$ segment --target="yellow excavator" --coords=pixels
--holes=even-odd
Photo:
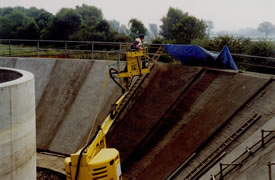
[[[139,50],[135,51],[126,51],[126,65],[123,72],[113,68],[110,68],[110,75],[113,80],[122,88],[123,94],[115,103],[112,108],[109,114],[105,119],[101,125],[92,139],[82,148],[68,157],[64,160],[65,166],[66,176],[67,180],[121,180],[122,178],[120,159],[118,150],[111,148],[106,148],[106,141],[105,137],[108,132],[110,128],[117,118],[122,105],[123,99],[127,96],[130,85],[130,82],[134,76],[140,76],[149,73],[148,63],[150,59],[146,54],[146,50]],[[116,79],[120,79],[119,83]]]

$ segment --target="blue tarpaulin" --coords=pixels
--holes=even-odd
[[[196,66],[205,66],[218,68],[231,69],[238,70],[238,69],[233,59],[227,46],[226,45],[220,53],[213,53],[204,49],[199,46],[195,45],[164,45],[165,48],[169,55],[181,61],[181,63],[185,65]]]

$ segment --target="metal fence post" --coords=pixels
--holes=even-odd
[[[121,54],[122,48],[122,44],[120,42],[119,47],[119,62],[121,59]]]
[[[37,57],[41,56],[40,55],[40,48],[39,41],[37,41]]]
[[[269,174],[269,180],[272,180],[272,173],[271,166],[272,166],[271,162],[268,162],[268,166]]]
[[[92,61],[94,58],[94,42],[92,42]]]
[[[264,144],[264,130],[262,128],[261,133],[262,147],[266,146]]]
[[[224,164],[220,163],[219,166],[220,164],[220,180],[223,180],[223,170],[222,165]]]
[[[11,41],[9,39],[9,56],[11,56]]]
[[[67,58],[67,42],[65,40],[65,58]]]

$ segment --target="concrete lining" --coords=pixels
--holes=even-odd
[[[222,138],[216,142],[219,147],[223,137],[230,136],[230,132],[223,133],[222,129],[238,128],[238,123],[231,127],[230,123],[235,123],[237,119],[248,119],[256,113],[261,115],[264,121],[254,126],[259,126],[274,117],[274,81],[269,81],[272,76],[244,73],[240,73],[233,71],[221,70],[198,67],[189,67],[178,65],[156,64],[153,70],[136,92],[137,93],[121,117],[119,123],[114,125],[107,138],[108,147],[117,148],[120,153],[124,179],[165,179],[172,173],[194,153],[199,151],[216,135]],[[0,65],[31,70],[34,74],[37,82],[36,86],[37,138],[37,149],[65,154],[69,154],[79,149],[86,141],[89,131],[95,129],[92,125],[95,120],[95,127],[101,122],[108,111],[110,106],[121,93],[120,89],[108,79],[105,95],[102,104],[102,110],[96,120],[95,116],[108,68],[107,61],[72,60],[30,58],[0,58]],[[253,133],[258,127],[253,128],[248,135]]]
[[[85,143],[89,132],[91,130],[94,119],[103,87],[107,71],[108,70],[107,61],[102,60],[102,61],[54,59],[30,58],[16,58],[0,57],[0,66],[15,67],[19,69],[27,70],[33,73],[36,81],[35,86],[37,122],[37,149],[45,151],[52,151],[64,154],[69,154],[76,151],[81,145]],[[108,104],[115,101],[115,100],[121,93],[120,89],[108,78],[107,88],[106,86],[101,110],[95,124],[96,127],[102,120],[104,116],[109,110]]]
[[[0,159],[1,162],[0,167],[0,179],[36,179],[36,150],[35,121],[34,76],[30,73],[25,71],[6,68],[0,68],[0,73],[8,73],[8,75],[1,76],[7,78],[4,83],[0,83],[0,152],[1,150]]]

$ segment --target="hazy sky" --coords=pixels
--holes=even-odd
[[[84,3],[89,5],[93,5],[101,9],[105,18],[109,20],[114,19],[118,20],[121,24],[127,24],[130,18],[136,18],[142,21],[147,27],[149,23],[155,23],[159,25],[161,24],[161,17],[165,16],[170,6],[176,8],[178,8],[198,18],[202,18],[206,20],[212,20],[214,23],[214,31],[227,30],[233,30],[248,27],[256,28],[262,21],[268,21],[275,24],[275,0],[0,0],[0,7],[15,6],[23,6],[28,8],[32,6],[39,8],[43,8],[48,11],[55,14],[61,7],[71,8]]]

